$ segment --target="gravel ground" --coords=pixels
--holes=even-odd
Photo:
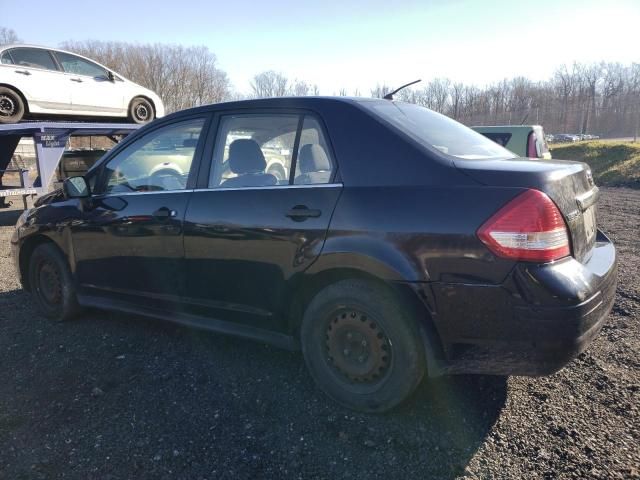
[[[8,252],[12,226],[0,227],[0,479],[72,478],[77,479],[179,478],[189,479],[242,478],[640,478],[640,418],[638,412],[640,381],[640,278],[640,190],[603,189],[599,222],[615,241],[620,255],[619,284],[614,310],[600,335],[585,353],[556,375],[543,378],[463,376],[423,383],[410,403],[387,415],[357,414],[334,405],[315,389],[299,355],[258,344],[126,315],[90,312],[74,323],[51,324],[37,314],[28,296],[19,289]]]

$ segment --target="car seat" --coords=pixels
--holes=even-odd
[[[264,155],[257,142],[251,139],[239,139],[232,142],[229,147],[229,151],[228,162],[230,170],[238,176],[225,180],[220,186],[224,188],[251,187],[260,186],[272,186],[277,184],[277,178],[273,175],[264,172],[267,164]]]
[[[306,144],[301,147],[298,160],[301,174],[295,181],[299,184],[318,184],[329,183],[331,177],[332,171],[331,163],[323,147],[318,144]]]

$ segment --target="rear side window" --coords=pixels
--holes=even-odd
[[[510,133],[496,132],[492,132],[488,133],[482,132],[481,134],[498,144],[505,147],[513,135]]]
[[[0,54],[0,63],[9,65],[13,64],[13,61],[9,53],[10,52],[3,52],[1,56]]]
[[[301,131],[295,173],[294,184],[324,184],[330,182],[334,170],[330,155],[330,150],[318,120],[311,116],[306,115],[304,119],[303,126]]]
[[[29,48],[17,48],[10,51],[14,64],[21,66],[32,68],[36,68],[50,70],[58,70],[54,60],[49,51],[41,49]]]
[[[107,73],[105,69],[94,63],[72,54],[61,52],[55,52],[55,54],[64,71],[69,73],[86,76],[95,77],[107,77]]]

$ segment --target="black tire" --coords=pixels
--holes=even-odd
[[[319,387],[330,397],[342,405],[359,411],[382,412],[391,409],[407,399],[419,384],[426,370],[425,352],[418,325],[410,309],[404,308],[392,290],[372,282],[349,278],[327,286],[316,295],[306,309],[301,326],[301,341],[303,354],[309,371]]]
[[[17,123],[23,118],[26,111],[25,105],[20,95],[12,89],[7,87],[0,87],[0,124],[10,124]]]
[[[36,247],[32,253],[29,264],[29,284],[31,288],[31,293],[42,314],[49,319],[56,321],[63,321],[70,320],[81,311],[77,301],[75,286],[71,272],[64,256],[54,244],[45,243]]]
[[[142,97],[135,97],[131,102],[129,108],[129,118],[133,123],[140,124],[145,124],[151,122],[155,117],[155,111],[153,106],[150,101]]]

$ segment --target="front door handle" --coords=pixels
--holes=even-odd
[[[82,79],[78,78],[71,78],[70,80],[75,82],[82,83],[83,81]]]
[[[321,216],[321,210],[315,209],[310,209],[304,205],[296,205],[291,209],[287,212],[286,216],[290,218],[295,221],[302,221],[308,218],[316,218]]]
[[[30,74],[31,76],[31,72],[24,70],[15,70],[16,73],[29,76]]]
[[[170,218],[176,217],[178,213],[174,210],[170,209],[167,207],[161,207],[152,213],[153,217],[159,220],[164,220]]]

